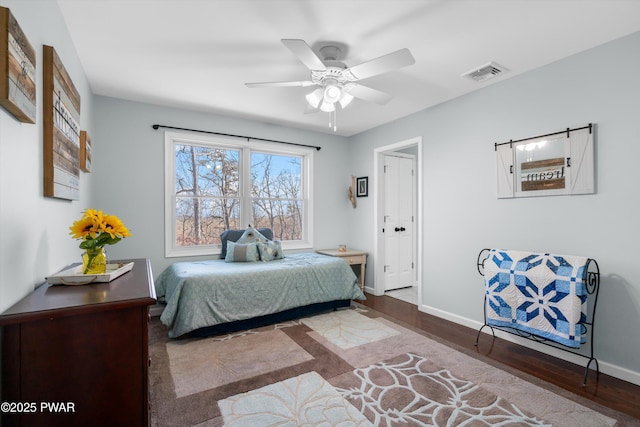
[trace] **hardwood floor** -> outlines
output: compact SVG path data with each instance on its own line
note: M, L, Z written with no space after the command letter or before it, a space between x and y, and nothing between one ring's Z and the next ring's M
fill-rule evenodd
M464 348L482 354L491 359L541 379L573 393L600 404L639 419L640 425L640 386L600 373L598 378L594 372L590 372L586 388L582 387L584 368L575 364L538 352L496 337L492 347L490 338L481 339L478 348L475 344L477 330L460 325L419 311L417 306L388 296L374 296L367 293L367 300L360 303Z

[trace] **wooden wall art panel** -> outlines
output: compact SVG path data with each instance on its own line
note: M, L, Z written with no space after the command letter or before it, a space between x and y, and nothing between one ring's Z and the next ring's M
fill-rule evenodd
M80 144L80 96L65 68L53 47L44 45L43 50L43 84L44 184L44 196L73 200L78 200L79 196Z
M92 150L92 146L91 139L87 132L83 130L80 134L81 138L80 145L80 169L85 172L91 172Z
M36 79L35 75L36 59L36 52L27 39L19 25L9 9L0 7L0 104L20 121L27 123L35 123L36 117Z

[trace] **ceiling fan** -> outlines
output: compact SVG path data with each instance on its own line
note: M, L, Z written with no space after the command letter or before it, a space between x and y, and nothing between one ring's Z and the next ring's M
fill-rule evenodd
M381 105L385 104L393 97L389 94L355 82L416 63L409 50L405 48L348 68L341 60L342 48L336 43L328 43L319 49L320 58L303 39L281 39L282 43L311 71L310 80L295 81L246 83L247 87L253 88L268 87L301 87L316 86L317 88L305 96L309 105L307 112L322 111L332 113L329 125L336 130L335 119L335 112L338 105L343 109L352 101L354 97Z

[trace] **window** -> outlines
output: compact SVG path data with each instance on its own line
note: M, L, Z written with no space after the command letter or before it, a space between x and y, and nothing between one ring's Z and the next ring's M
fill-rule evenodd
M312 149L274 144L258 143L232 138L194 136L189 134L165 132L165 256L205 255L219 253L221 248L220 235L225 229L243 229L249 224L257 228L264 227L271 228L274 233L274 239L281 240L284 249L307 248L312 247L312 204L310 180L313 156Z

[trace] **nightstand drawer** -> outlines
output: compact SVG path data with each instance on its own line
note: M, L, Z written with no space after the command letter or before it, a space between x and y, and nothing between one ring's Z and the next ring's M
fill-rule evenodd
M360 264L365 263L364 256L356 256L358 257L353 257L343 258L350 264Z

